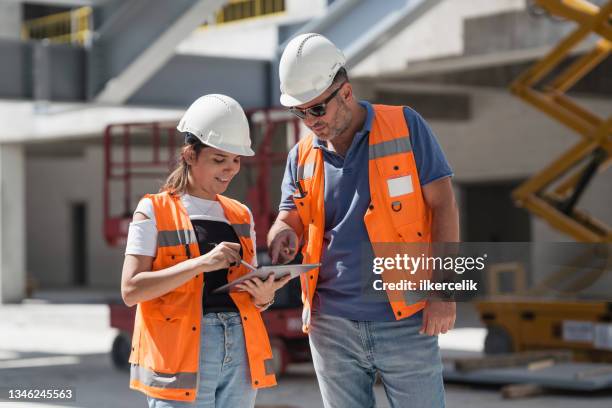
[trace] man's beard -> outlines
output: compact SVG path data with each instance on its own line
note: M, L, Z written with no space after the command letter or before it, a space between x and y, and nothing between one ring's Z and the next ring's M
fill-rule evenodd
M341 109L338 110L340 114L337 121L334 124L334 126L330 126L330 137L326 140L332 140L341 135L349 128L352 121L352 112L343 101L339 101L339 105Z

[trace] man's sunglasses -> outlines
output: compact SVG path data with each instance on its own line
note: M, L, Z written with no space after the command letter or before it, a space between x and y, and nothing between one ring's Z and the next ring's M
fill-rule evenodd
M289 111L301 119L305 119L308 114L309 114L315 117L323 117L326 113L326 108L328 103L335 97L342 87L346 82L344 82L321 103L311 107L305 109L301 109L294 107L289 108Z

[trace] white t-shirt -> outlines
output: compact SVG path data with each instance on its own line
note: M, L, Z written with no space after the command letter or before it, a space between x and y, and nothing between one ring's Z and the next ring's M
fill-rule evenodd
M134 213L140 212L148 217L149 219L130 223L129 227L125 254L150 256L155 258L157 247L157 231L155 215L153 209L153 204L150 198L143 198L139 203ZM189 195L184 193L180 198L191 220L208 220L229 223L219 202L214 200L208 200ZM249 211L251 222L250 233L254 248L256 247L254 223L252 213Z

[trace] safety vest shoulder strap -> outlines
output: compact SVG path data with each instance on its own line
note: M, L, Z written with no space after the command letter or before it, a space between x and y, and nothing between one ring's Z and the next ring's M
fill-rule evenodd
M167 192L163 192L155 194L148 194L144 197L151 199L155 213L158 230L164 230L176 227L188 228L190 226L188 220L189 222L188 214L180 202L180 197L177 195L172 195Z
M158 234L157 242L158 252L158 258L166 256L168 247L172 254L176 254L176 248L180 248L180 252L184 251L185 255L189 257L197 256L199 252L197 244L197 239L186 210L182 204L179 196L170 194L166 192L151 194L144 196L152 200Z
M318 150L313 148L313 135L311 134L301 140L298 144L297 176L296 184L305 180L311 179L313 177L316 163L320 158Z
M227 218L239 237L245 237L250 238L250 231L251 217L248 208L244 205L236 200L221 195L217 195L217 198L221 205Z
M370 159L376 159L381 158L395 154L406 153L412 151L408 126L407 126L402 106L395 106L381 105L375 104L373 108L375 112L375 116L369 138L369 143L370 147L369 154Z

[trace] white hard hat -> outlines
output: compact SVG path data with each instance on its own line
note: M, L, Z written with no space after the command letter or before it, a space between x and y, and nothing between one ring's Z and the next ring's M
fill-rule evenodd
M255 153L251 148L251 143L249 125L245 113L237 101L228 96L220 94L209 94L201 97L192 103L178 123L177 130L181 132L188 132L196 136L204 144L232 154L252 157Z
M321 95L331 84L338 70L346 64L345 56L332 42L322 35L314 33L307 33L295 37L287 45L282 55L279 66L279 71L281 95L280 100L281 104L288 107L305 104Z

